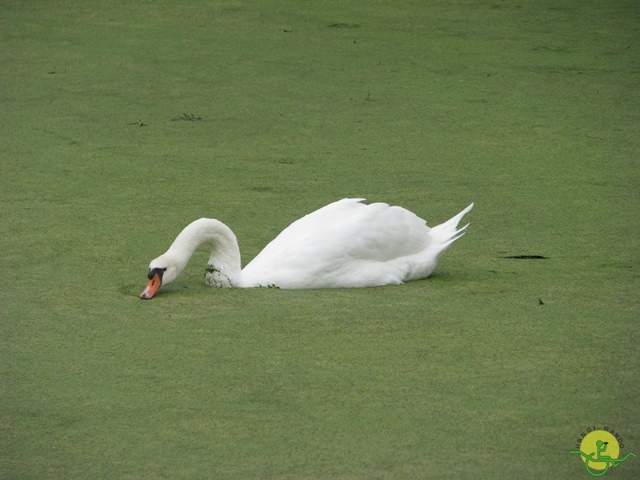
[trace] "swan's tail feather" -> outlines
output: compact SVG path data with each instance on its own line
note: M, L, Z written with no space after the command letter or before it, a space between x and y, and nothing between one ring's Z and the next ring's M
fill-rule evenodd
M441 252L444 252L450 245L464 234L466 229L469 225L469 223L458 229L457 226L467 212L468 213L473 207L475 203L471 203L470 205L449 220L432 228L430 233L436 244L441 247Z

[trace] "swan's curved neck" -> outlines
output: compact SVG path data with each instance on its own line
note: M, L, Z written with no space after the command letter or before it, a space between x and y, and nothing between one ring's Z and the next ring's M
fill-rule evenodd
M229 227L216 219L201 218L188 225L176 238L167 253L176 259L179 272L184 268L195 251L201 244L211 244L211 253L205 275L205 283L212 286L225 287L243 287L243 281L241 271L241 258L238 243L236 237Z

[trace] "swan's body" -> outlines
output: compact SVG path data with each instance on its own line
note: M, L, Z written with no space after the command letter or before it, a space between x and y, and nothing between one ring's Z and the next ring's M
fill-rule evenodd
M180 233L166 253L151 262L149 268L149 283L140 298L151 298L161 284L171 283L181 273L197 247L207 242L212 248L204 281L211 286L244 288L260 286L273 286L287 289L365 287L395 284L428 277L434 270L440 257L452 243L462 235L467 225L457 230L457 225L473 204L443 224L429 229L425 221L406 209L381 203L367 204L361 203L363 199L344 199L328 205L294 222L282 232L242 270L239 247L235 236L229 228L218 220L202 218L191 223Z

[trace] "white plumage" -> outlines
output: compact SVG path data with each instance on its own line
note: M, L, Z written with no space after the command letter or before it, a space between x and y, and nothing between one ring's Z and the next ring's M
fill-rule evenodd
M209 243L212 248L205 278L206 284L222 287L239 287L274 286L287 289L365 287L400 283L428 277L434 270L440 257L453 242L462 235L467 226L457 229L458 224L464 215L472 209L472 204L443 224L429 229L425 221L406 209L381 203L364 204L362 199L342 199L305 216L291 224L271 242L242 271L238 243L232 231L219 220L202 218L191 223L180 233L166 253L151 262L149 268L149 284L140 297L151 298L160 286L174 281L186 265L196 248L204 243Z

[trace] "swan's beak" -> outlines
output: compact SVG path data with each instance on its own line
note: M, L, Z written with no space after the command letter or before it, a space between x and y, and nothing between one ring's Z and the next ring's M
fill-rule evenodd
M149 271L148 276L149 281L146 287L139 296L142 299L151 299L155 294L160 287L162 283L162 279L163 269L154 269Z

